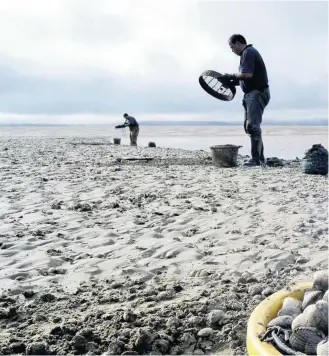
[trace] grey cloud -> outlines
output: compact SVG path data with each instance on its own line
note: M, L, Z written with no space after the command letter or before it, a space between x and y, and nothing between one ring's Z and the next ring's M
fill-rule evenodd
M28 75L26 69L34 65L33 62L2 56L0 60L0 111L25 114L70 114L90 112L104 114L120 113L124 111L152 113L205 113L214 111L225 115L226 112L242 114L241 100L242 96L240 91L232 103L220 102L206 94L199 85L197 77L188 77L184 83L179 84L174 80L184 72L183 65L169 53L157 51L147 57L150 69L144 77L132 77L125 80L119 77L120 73L110 77L100 69L89 67L81 68L81 74L85 80L65 78L57 79ZM327 96L328 92L326 64L326 50L327 42L323 40L323 46L318 53L309 53L306 46L314 40L327 37L327 3L301 2L257 2L258 11L263 8L268 13L272 11L274 16L281 16L282 28L267 28L265 17L257 23L264 24L264 32L260 26L256 36L262 38L261 48L270 48L273 44L270 37L274 35L275 57L267 62L269 73L272 98L269 107L273 109L327 109ZM70 9L69 13L72 19L69 36L73 36L74 40L90 43L94 41L127 41L135 36L123 18L103 13L97 7L92 9L85 0L85 5ZM226 45L227 35L231 34L226 26L232 26L232 18L226 14L248 11L252 13L251 3L208 2L200 6L200 14L203 24L217 42ZM305 61L305 71L292 73L297 76L307 74L314 63L313 56L322 56L316 60L316 76L323 76L314 80L312 84L302 85L293 79L288 81L279 71L286 66L284 48L298 48L305 45L305 55L295 58L296 62ZM238 27L242 17L236 16L234 25ZM166 73L166 83L156 79L162 77ZM238 58L232 54L232 60L238 64ZM280 35L285 45L280 48Z
M328 2L324 1L285 1L284 3L276 2L271 3L276 14L276 15L284 18L288 27L298 29L303 38L313 38L315 34L320 34L327 35L328 17ZM290 37L294 38L294 34Z
M182 73L183 67L181 63L177 60L169 53L158 51L160 52L154 52L146 57L146 61L150 69L146 76L151 76L151 75L160 77L161 74L166 73L170 76L178 76ZM156 68L160 68L160 72L155 72ZM161 86L160 82L158 86Z
M83 113L87 112L107 114L130 110L130 111L150 113L172 113L226 111L242 113L241 100L242 95L240 91L231 103L220 102L207 94L199 85L197 78L192 78L188 85L154 84L140 88L135 80L131 79L131 85L118 85L117 79L103 77L98 75L91 79L83 82L71 79L49 79L33 76L22 75L12 70L1 67L0 72L2 79L0 90L0 111L27 114L38 114L43 113L64 114ZM317 96L319 92L317 86L309 86L307 91L282 87L272 92L271 109L282 108L310 108L327 107L327 101Z
M103 13L91 8L89 4L89 7L85 9L78 8L77 10L71 13L71 18L72 22L70 24L67 38L76 42L81 42L89 44L97 43L112 44L128 41L134 39L134 34L123 17L116 15Z
M259 32L266 41L271 42L271 38L278 33L282 36L283 41L286 35L290 37L289 32L283 33L288 29L293 29L292 37L298 37L301 33L303 37L311 37L316 33L323 33L326 37L327 33L328 13L328 3L323 1L267 1L257 2L243 1L239 2L231 1L222 2L210 1L198 3L199 14L201 23L208 29L211 29L214 36L221 37L226 33L225 29L231 31L231 28L236 28L237 33L244 26L249 33L255 32ZM268 27L274 24L278 25L274 28ZM252 38L246 38L251 42ZM218 29L222 30L219 33Z
M99 68L86 65L78 69L83 80L71 78L48 78L44 76L28 75L30 69L36 65L32 61L0 56L0 112L27 114L75 114L88 112L104 114L121 113L125 111L151 113L198 113L217 112L224 115L229 112L242 115L241 99L243 94L239 91L234 101L227 103L221 102L211 97L199 86L197 76L185 78L181 82L174 79L184 74L184 64L174 58L174 54L155 50L145 58L149 69L144 76L132 76L126 79L120 78L120 73L110 76ZM220 46L227 46L227 37L245 27L247 39L263 52L272 54L273 58L265 58L269 73L272 98L268 108L274 109L327 109L327 42L328 4L324 2L267 1L263 2L199 2L200 21L204 31ZM64 12L63 19L65 39L86 43L92 52L92 43L113 44L133 40L136 35L125 17L103 11L102 2L95 0L91 6L89 0L80 0L71 3L63 2ZM36 36L40 33L45 37L51 37L58 34L50 31L45 22L27 23ZM293 77L304 76L310 77L310 84L302 85ZM288 68L293 74L289 80L284 76ZM238 66L238 57L232 54L232 62ZM220 68L220 58L215 58L213 63ZM312 53L308 48L312 47L317 53ZM134 53L131 53L131 61L134 62ZM302 68L301 72L293 71L297 68ZM161 80L165 74L166 82Z

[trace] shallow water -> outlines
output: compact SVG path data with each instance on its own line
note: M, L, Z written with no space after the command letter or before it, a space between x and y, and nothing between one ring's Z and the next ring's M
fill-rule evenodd
M243 146L238 153L245 155L250 153L250 139L244 132L243 128L238 126L141 126L138 141L139 146L147 146L149 141L154 141L158 147L179 148L193 150L202 150L210 151L209 147L213 145L230 144L234 144ZM268 157L276 156L281 158L292 159L297 157L302 158L306 150L319 143L328 148L328 127L324 126L263 126L263 138L265 149L265 155ZM94 137L95 141L99 137L109 137L109 142L113 142L113 138L121 138L121 144L125 145L129 144L129 133L128 129L114 129L114 127L109 125L87 125L85 126L24 126L0 127L0 137L7 136L36 136L59 137Z

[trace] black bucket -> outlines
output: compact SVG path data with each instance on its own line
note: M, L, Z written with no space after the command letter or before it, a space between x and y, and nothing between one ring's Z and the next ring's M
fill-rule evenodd
M211 151L211 155L214 162L215 166L220 167L233 167L237 166L238 149L242 147L243 146L239 146L227 144L228 145L220 145L212 146L210 147Z

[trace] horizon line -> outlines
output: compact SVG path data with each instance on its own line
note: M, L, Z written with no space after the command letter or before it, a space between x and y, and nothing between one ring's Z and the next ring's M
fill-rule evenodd
M139 121L140 126L201 126L234 126L241 125L243 121L200 121L194 120L190 121L186 120L182 120L178 121L156 121L158 122L150 121ZM328 126L328 120L323 120L319 119L312 122L312 120L294 121L271 121L263 122L261 126ZM82 124L74 123L70 124L58 123L51 124L45 123L1 123L0 121L0 126L114 126L116 123L80 123Z

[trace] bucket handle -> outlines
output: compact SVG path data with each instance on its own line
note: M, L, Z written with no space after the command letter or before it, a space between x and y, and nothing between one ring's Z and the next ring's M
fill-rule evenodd
M240 146L237 146L233 147L238 149L242 147L243 147L241 144ZM210 148L214 148L217 146L210 146Z

